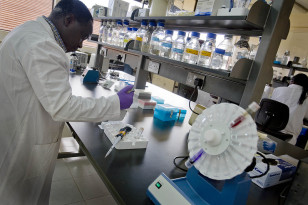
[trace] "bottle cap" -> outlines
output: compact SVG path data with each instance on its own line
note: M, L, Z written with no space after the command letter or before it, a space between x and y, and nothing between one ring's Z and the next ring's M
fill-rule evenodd
M207 36L207 38L214 39L216 39L216 34L212 33L208 33Z
M200 33L196 32L192 32L192 34L191 35L198 38L200 37Z
M122 22L121 21L117 21L117 25L122 25Z
M133 31L137 31L139 29L134 27L132 29Z
M132 29L133 28L129 27L128 26L127 31L132 31Z
M158 26L164 27L165 23L164 25L164 22L158 22Z
M225 50L217 48L215 49L215 53L217 53L223 55L225 54Z
M154 21L150 21L149 24L151 26L156 26L156 22Z
M146 21L142 21L141 24L143 26L147 26L147 22Z
M166 30L166 34L169 35L173 35L173 31L171 30Z
M186 36L186 32L182 31L178 31L178 35L182 36Z
M123 24L125 25L129 25L129 21L125 20L124 20Z

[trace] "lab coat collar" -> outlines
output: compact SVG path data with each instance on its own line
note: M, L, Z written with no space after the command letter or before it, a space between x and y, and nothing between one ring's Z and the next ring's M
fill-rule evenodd
M300 90L304 89L302 87L302 86L295 84L291 84L287 87Z

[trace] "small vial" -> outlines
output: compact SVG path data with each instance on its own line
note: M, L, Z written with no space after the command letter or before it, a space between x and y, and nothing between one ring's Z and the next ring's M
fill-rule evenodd
M225 50L217 48L216 48L211 61L211 68L216 69L221 69L221 68L223 64L223 57L225 53Z
M176 40L174 41L171 53L171 59L179 61L182 61L183 56L184 52L185 44L185 39L186 33L182 31L179 31L178 34L178 36Z
M256 102L252 102L241 116L237 117L236 119L231 122L230 127L233 128L237 126L243 121L244 121L247 115L249 114L251 115L257 111L260 107Z
M187 42L184 53L183 58L183 62L191 64L197 64L199 55L200 47L199 39L200 35L200 33L196 32L192 32L191 40L188 42Z
M173 31L171 30L166 30L166 34L164 39L163 39L161 43L160 56L162 57L169 58L171 53L172 45L172 41Z

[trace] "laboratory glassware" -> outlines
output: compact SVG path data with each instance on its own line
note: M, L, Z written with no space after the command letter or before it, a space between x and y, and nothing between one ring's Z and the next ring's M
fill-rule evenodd
M216 34L212 33L208 33L207 38L207 40L203 43L201 47L200 52L198 63L198 65L202 66L207 67L210 65L213 52L214 52L216 45Z
M187 42L186 46L185 47L183 58L183 62L185 62L191 64L197 64L198 58L199 57L200 45L199 41L200 33L196 32L192 32L191 36L191 40Z

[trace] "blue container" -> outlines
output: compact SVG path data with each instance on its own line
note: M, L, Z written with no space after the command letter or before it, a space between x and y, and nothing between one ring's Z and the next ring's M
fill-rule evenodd
M150 98L158 103L156 104L164 104L164 99L161 98L157 96L153 96Z
M179 112L177 118L179 122L182 122L185 118L187 111L187 110L183 108L179 108Z
M179 108L178 110L178 108L168 104L157 104L154 111L154 117L157 118L162 121L174 121L178 119Z

